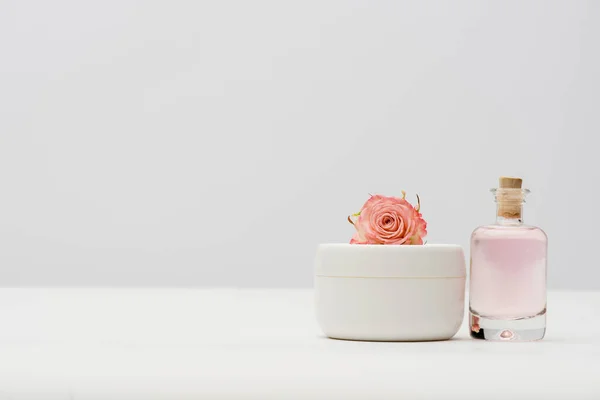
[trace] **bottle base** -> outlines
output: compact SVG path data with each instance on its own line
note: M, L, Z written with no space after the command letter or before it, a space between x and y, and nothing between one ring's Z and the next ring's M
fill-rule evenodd
M522 318L510 319L503 319L491 318L479 315L470 310L470 334L472 338L479 339L497 341L514 341L512 342L534 341L543 339L546 329L546 309L534 316Z

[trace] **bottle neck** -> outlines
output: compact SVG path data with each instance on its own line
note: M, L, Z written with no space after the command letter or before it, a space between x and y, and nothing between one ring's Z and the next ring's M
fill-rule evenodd
M498 188L492 190L497 207L496 218L496 223L499 225L514 226L523 225L523 207L526 195L529 193L529 189L511 188Z
M496 224L500 225L511 226L516 226L523 225L523 204L509 204L497 203Z

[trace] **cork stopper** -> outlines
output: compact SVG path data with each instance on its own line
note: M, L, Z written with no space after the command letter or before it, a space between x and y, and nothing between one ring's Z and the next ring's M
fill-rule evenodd
M499 217L510 219L521 219L522 215L522 204L524 200L524 192L522 189L522 179L514 177L499 177L499 188L496 192L496 200L498 204L497 213Z
M522 188L522 180L521 178L509 177L500 177L499 180L499 188L520 189Z

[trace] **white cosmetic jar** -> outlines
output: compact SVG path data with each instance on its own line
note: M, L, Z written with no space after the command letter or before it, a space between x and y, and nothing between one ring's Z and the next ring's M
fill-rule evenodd
M460 328L464 317L466 268L462 246L450 244L396 245L330 244L322 244L318 246L315 266L315 303L317 319L322 331L329 337L339 339L381 341L419 341L446 340L452 338Z

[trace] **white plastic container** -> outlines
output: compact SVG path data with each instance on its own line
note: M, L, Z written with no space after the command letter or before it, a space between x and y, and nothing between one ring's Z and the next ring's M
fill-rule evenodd
M315 300L317 319L323 331L328 337L340 339L381 341L417 341L446 340L452 338L461 326L464 317L466 268L463 250L459 245L428 244L424 245L368 245L346 244L323 244L318 247L315 268Z

